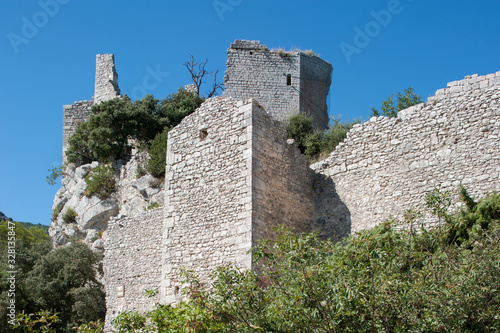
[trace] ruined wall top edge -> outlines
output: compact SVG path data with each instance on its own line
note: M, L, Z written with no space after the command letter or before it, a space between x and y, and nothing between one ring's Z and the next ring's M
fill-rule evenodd
M246 50L250 51L254 50L259 51L266 51L275 53L279 53L279 51L272 50L268 49L266 45L261 44L259 40L235 40L235 42L230 44L230 47L228 51L232 49L233 50ZM323 63L327 66L332 67L332 65L327 61L316 55L311 55L307 54L300 50L292 50L290 51L284 51L289 57L290 55L297 56L303 56L318 60L318 63Z
M373 130L373 125L381 129L389 126L397 126L401 122L410 122L419 118L430 116L435 112L435 107L447 104L450 100L466 102L468 95L488 94L492 99L500 99L500 71L495 73L481 76L476 74L467 76L462 80L449 82L446 88L437 90L435 95L428 98L427 102L416 105L400 111L397 118L388 117L382 116L369 118L371 119L363 123L354 125L352 129L347 134L347 138L332 151L328 157L311 165L312 170L319 170L328 167L329 163L344 149L346 144L353 141L353 138L363 134L366 130ZM451 108L445 108L448 113L452 114L456 111Z

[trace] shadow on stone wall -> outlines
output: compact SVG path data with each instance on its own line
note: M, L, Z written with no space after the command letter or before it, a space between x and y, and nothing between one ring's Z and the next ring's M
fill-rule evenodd
M313 193L314 197L314 205L315 209L314 220L312 228L313 232L318 233L321 239L330 239L336 241L338 241L347 236L351 233L351 214L348 208L341 200L336 191L335 184L331 178L320 174L314 173L314 189Z

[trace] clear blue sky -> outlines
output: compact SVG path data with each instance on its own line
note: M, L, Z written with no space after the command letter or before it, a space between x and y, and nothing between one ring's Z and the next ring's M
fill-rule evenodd
M377 106L392 93L401 91L410 85L425 98L452 81L477 73L483 75L500 71L500 2L496 0L469 1L461 0L409 0L333 1L211 0L196 1L134 0L48 0L34 1L2 0L0 4L0 161L0 211L16 220L49 225L53 198L60 185L50 186L44 181L49 168L61 164L62 136L62 106L78 100L90 100L93 95L96 53L114 53L122 93L130 93L141 85L149 67L170 74L161 79L156 88L146 91L161 99L191 81L183 64L191 53L198 59L209 59L208 67L225 71L226 50L234 39L259 40L269 47L312 49L333 64L332 85L328 103L330 115L369 118L371 106Z

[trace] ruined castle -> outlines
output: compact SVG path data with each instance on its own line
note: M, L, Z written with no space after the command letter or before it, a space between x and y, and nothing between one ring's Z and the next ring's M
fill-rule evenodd
M109 219L105 240L104 276L107 302L106 329L111 330L110 322L123 310L148 311L157 303L175 303L181 296L181 269L186 268L198 273L203 281L218 266L229 263L252 270L251 249L259 240L270 237L273 228L283 224L299 232L317 232L324 238L342 237L357 231L375 226L390 217L400 217L406 210L423 204L425 194L436 188L453 191L463 183L475 197L500 189L500 72L483 76L474 75L450 83L425 102L401 111L397 118L374 117L364 123L355 125L346 138L326 159L311 165L287 137L283 120L298 112L313 116L315 128L326 128L328 121L326 103L332 69L330 64L316 56L299 52L274 52L256 41L236 41L229 47L224 96L210 99L168 133L164 207L131 216L119 216ZM93 101L80 102L64 107L64 141L88 115L91 105L120 95L113 55L97 55L95 95ZM146 298L145 290L159 290L157 297ZM420 222L429 225L436 222L424 214Z

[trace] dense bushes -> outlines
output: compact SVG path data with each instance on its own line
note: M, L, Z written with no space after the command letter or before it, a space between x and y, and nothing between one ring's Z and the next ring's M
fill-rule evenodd
M312 118L301 114L291 116L287 123L287 136L294 139L298 148L311 160L318 158L329 153L334 150L337 145L344 140L348 131L356 124L361 122L358 118L352 121L341 122L339 116L334 118L328 129L324 131L320 131L314 130Z
M151 145L148 151L150 158L146 169L149 173L155 177L162 177L165 173L167 142L169 128L165 128L163 132L157 134L151 143Z
M393 94L381 103L381 111L380 111L373 107L371 109L371 116L378 116L397 117L398 112L409 107L422 103L423 101L419 94L415 94L411 86L404 90L404 94L399 91L396 96L396 101L393 100L395 94Z
M132 145L144 145L148 146L158 133L162 132L166 128L170 128L177 125L185 116L193 112L204 101L197 95L180 88L177 93L169 96L160 102L151 95L147 95L144 99L133 102L125 95L124 97L102 102L98 105L93 106L91 115L88 121L82 122L77 128L75 132L68 140L69 146L66 152L67 161L79 165L94 161L109 162L119 159L124 159L128 157ZM54 177L48 176L49 181Z
M20 315L19 319L30 325L35 324L32 328L33 332L55 331L60 332L74 332L73 327L88 322L104 318L105 308L104 291L97 277L96 267L100 265L101 258L90 250L85 244L73 242L68 246L52 250L52 245L49 236L45 230L33 227L27 230L20 223L15 223L15 233L16 237L15 246L15 299L16 313L20 314L24 311L24 316ZM27 326L15 330L8 324L7 319L6 307L13 298L9 294L10 284L6 277L11 276L6 247L3 241L7 239L9 227L8 222L0 222L0 238L2 242L0 262L0 314L2 318L0 325L0 332L19 332L26 331ZM52 330L44 330L50 321ZM55 323L54 311L58 318Z
M263 242L253 249L256 264L260 267L259 273L241 270L231 266L221 267L213 273L211 286L200 284L195 275L186 272L186 294L191 299L176 306L160 305L148 314L122 313L114 323L123 332L137 332L145 327L147 332L406 332L500 332L500 296L498 292L500 271L500 195L493 194L476 203L461 189L466 206L454 214L441 210L446 194L436 190L427 200L429 210L446 214L439 229L426 230L415 224L416 211L409 211L402 222L389 221L371 230L361 232L337 244L319 240L312 235L296 235L282 228L276 241ZM456 230L465 226L468 242L459 241ZM407 227L401 230L401 223Z

